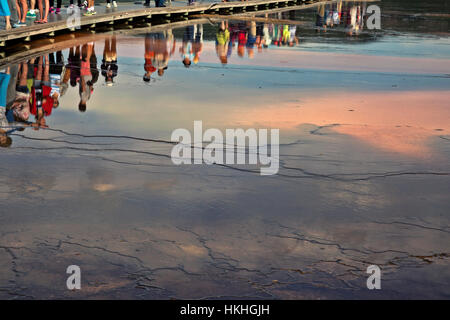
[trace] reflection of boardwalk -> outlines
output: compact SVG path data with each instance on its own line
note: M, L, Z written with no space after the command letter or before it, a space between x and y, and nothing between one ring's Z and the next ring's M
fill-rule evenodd
M277 8L282 7L292 7L297 6L296 9L304 8L314 5L331 2L332 0L254 0L250 1L238 1L222 3L211 3L199 4L192 6L177 6L181 3L175 1L173 6L162 8L148 8L131 5L120 6L116 9L102 9L96 16L81 17L79 21L81 29L90 29L95 30L95 28L107 26L113 26L117 24L127 24L130 28L136 23L154 23L163 20L189 19L189 16L201 14L221 14L240 13L250 11L257 11ZM44 25L32 25L7 31L4 30L0 31L0 46L5 47L8 42L15 42L30 41L40 36L49 37L62 33L67 33L77 30L68 27L67 22L66 15L57 16L57 21L52 21Z
M86 33L78 33L76 37L71 34L61 36L55 41L49 41L49 39L44 39L36 41L33 46L29 46L28 50L21 51L5 58L0 59L0 67L16 64L26 60L34 58L38 56L56 51L59 51L78 45L99 40L109 36L109 33L99 34ZM189 25L207 23L208 19L194 19L196 20L181 21L142 28L128 29L118 30L113 33L118 34L128 34L136 32L138 33L145 32L157 32L169 29L183 27Z

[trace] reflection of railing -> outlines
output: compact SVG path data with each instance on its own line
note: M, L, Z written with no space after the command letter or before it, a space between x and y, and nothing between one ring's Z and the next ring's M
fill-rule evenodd
M252 0L250 1L223 2L180 7L148 8L144 8L135 10L119 11L95 15L81 18L79 24L79 28L95 30L99 26L113 26L116 24L126 24L131 26L136 22L143 22L151 23L157 20L166 19L186 19L195 14L231 14L240 13L248 11L257 11L287 7L291 7L297 9L305 8L321 4L336 2L331 0ZM69 33L77 30L73 26L69 28L66 21L58 21L45 24L24 27L6 31L0 31L0 47L5 47L8 42L28 42L40 36L52 37L59 33ZM378 1L376 0L361 0L364 1Z

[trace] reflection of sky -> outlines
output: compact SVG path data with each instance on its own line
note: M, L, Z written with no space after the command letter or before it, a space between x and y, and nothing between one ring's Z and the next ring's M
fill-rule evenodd
M76 109L78 102L78 90L70 88L65 96L61 98L61 107L48 119L51 125L87 132L128 133L168 139L175 128L191 128L194 120L203 120L205 127L276 127L285 129L294 128L304 123L322 125L337 123L356 126L369 126L370 130L349 129L350 127L336 129L343 133L354 135L373 145L377 143L388 149L412 153L422 153L426 137L447 133L450 122L447 109L449 79L444 76L428 74L398 73L395 69L390 72L367 72L348 70L322 70L284 67L286 60L292 65L302 64L304 57L294 50L270 50L256 54L253 60L236 58L235 62L223 67L219 64L212 43L206 43L200 63L188 69L184 68L176 52L173 56L163 77L153 74L154 80L149 84L142 81L144 59L139 57L143 53L142 38L128 38L123 47L119 41L119 71L113 87L106 87L102 75L94 87L94 92L88 103L87 114L80 114ZM414 71L419 64L423 71L433 71L438 67L433 59L406 58L396 57L394 63L398 69L404 70L404 66ZM328 64L337 64L344 68L353 66L342 61L330 60ZM102 48L98 42L96 55L100 56ZM384 139L375 138L371 143L369 137L388 137ZM409 125L414 130L397 127ZM428 67L420 60L431 61ZM377 67L383 71L383 66L378 62ZM389 128L397 128L393 134ZM288 136L286 130L281 138ZM359 56L360 61L365 61L363 56ZM312 60L321 61L309 55ZM310 67L320 67L320 63ZM434 131L439 128L446 131Z
M340 43L340 39L334 40L330 40L325 43L308 41L301 44L296 50L305 50L315 52L330 52L330 51L342 53L355 54L362 54L388 56L409 57L430 58L449 59L450 55L450 38L446 37L405 35L398 35L394 36L384 36L379 39L362 43L346 44Z
M205 127L230 128L241 126L280 127L282 139L292 143L280 146L281 176L267 177L218 166L173 166L169 158L129 152L125 150L169 153L171 145L126 139L88 138L47 131L23 131L29 137L51 137L80 144L27 140L15 136L12 149L0 151L0 197L2 204L0 245L27 249L16 249L15 268L23 270L16 282L31 291L41 287L41 297L69 295L53 285L61 270L73 263L82 264L88 278L83 295L97 290L111 298L113 288L126 289L124 296L136 297L136 281L131 273L171 292L159 291L162 297L196 298L213 295L261 295L255 288L261 285L275 297L303 298L316 283L319 289L307 297L341 296L366 294L364 270L369 262L381 264L387 280L380 295L390 298L392 290L404 296L448 297L448 259L429 258L433 263L424 262L419 256L446 253L448 245L448 176L437 176L427 172L449 172L448 143L436 135L449 135L449 79L436 74L436 60L429 60L419 73L402 74L398 70L416 70L421 60L395 59L396 68L388 73L380 58L375 65L378 72L358 71L358 65L345 65L345 59L326 62L338 64L342 70L317 70L325 55L300 55L294 50L269 50L251 60L236 59L225 68L220 65L209 42L199 65L186 70L175 53L164 76L147 85L143 81L142 38L133 55L119 45L119 74L113 87L106 87L101 75L84 114L78 112L78 88L70 88L48 120L50 127L83 134L108 134L167 139L174 128L192 128L193 120L203 120ZM11 257L2 250L0 288L16 275L9 274ZM44 147L74 147L84 149L28 150L21 146ZM354 290L349 292L347 280L353 280ZM100 62L102 46L97 44L97 57ZM319 129L318 125L341 125ZM440 157L422 157L430 152ZM412 282L419 290L411 290ZM124 150L104 151L111 148Z

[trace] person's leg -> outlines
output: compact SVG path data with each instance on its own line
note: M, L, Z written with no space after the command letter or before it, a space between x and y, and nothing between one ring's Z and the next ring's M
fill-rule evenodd
M49 0L49 4L50 8L49 7L49 12L52 13L54 12L54 0Z
M26 15L28 11L28 9L27 0L20 0L20 3L22 11L22 17L21 22L24 23L26 22Z
M41 58L39 59L38 64L36 76L35 80L39 81L42 80L42 76L43 62L43 57L39 57Z
M42 22L47 22L49 10L49 0L45 0L45 5L44 16L42 20ZM42 3L43 0L41 0Z
M112 36L111 43L111 53L113 61L117 61L117 49L116 40L116 36Z
M21 8L19 4L19 0L16 0L15 3L16 10L15 10L17 14L17 18L18 22L21 22L22 18L21 13ZM13 9L13 12L14 10L8 0L8 4L10 5L10 9ZM13 20L14 22L14 19Z
M57 64L62 66L64 63L63 54L62 56L62 51L57 51L56 54L56 62Z
M51 53L48 55L49 59L49 63L53 65L55 64L55 59L53 51L52 53Z
M16 2L16 0L7 0L7 4L10 12L10 23L15 24L20 22L20 18L18 17L20 8L19 7Z
M45 82L49 82L49 72L50 66L48 57L49 56L45 57L45 61L43 77L43 81Z
M22 62L24 63L21 63L21 71L19 81L19 86L27 86L27 82L28 68L28 64L26 62Z
M103 57L104 61L108 61L108 57L110 56L110 40L111 39L107 38L106 37L105 42L103 54Z
M39 20L36 21L37 23L41 21L42 21L43 17L43 1L45 0L38 0L38 5L40 17Z

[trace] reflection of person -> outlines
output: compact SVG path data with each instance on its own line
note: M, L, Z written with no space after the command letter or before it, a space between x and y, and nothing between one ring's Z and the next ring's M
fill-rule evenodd
M54 53L49 53L49 64L50 62L49 71L49 77L51 85L51 91L50 95L53 100L54 104L53 103L53 108L57 108L59 105L60 90L61 80L61 75L63 70L64 62L63 57L61 51L56 51L56 62L55 60Z
M255 21L251 21L249 24L248 29L247 42L246 44L248 56L251 60L254 56L254 46L256 42L256 23Z
M192 47L194 39L194 27L192 26L187 26L183 35L183 40L179 50L180 51L183 65L187 68L191 65L194 56Z
M49 66L48 57L44 56L41 56L38 62L37 71L31 93L32 95L31 114L35 116L37 127L46 127L45 117L50 116L52 112L53 106L53 100L50 95L51 91L51 84L49 80Z
M228 49L230 37L230 33L228 29L228 22L226 22L222 21L219 25L219 27L218 31L216 35L216 52L222 64L227 64L228 61L227 58Z
M106 38L104 47L102 64L101 67L101 72L105 79L106 85L111 86L113 83L113 78L117 75L118 69L117 60L116 37L112 36L111 38Z
M316 31L319 31L323 28L325 32L326 30L326 26L324 25L325 11L325 7L324 5L320 5L317 10L316 17L316 27L317 27Z
M146 73L144 76L144 81L149 82L151 73L158 69L158 76L163 76L165 71L168 67L168 63L170 58L173 54L175 50L176 41L170 29L164 32L150 33L146 34L145 43L145 66Z
M143 77L144 82L149 82L151 79L151 75L156 69L153 65L152 60L153 62L155 53L153 47L152 49L152 44L153 40L151 34L147 33L145 37L145 50L144 57L145 61L144 66L145 73Z
M10 72L9 68L4 72L0 72L0 147L7 147L11 146L12 142L11 138L7 136L6 131L9 126L9 123L6 117L6 98L8 86L10 78Z
M93 91L93 75L91 71L91 58L93 54L93 50L94 44L90 43L88 44L84 44L82 48L82 56L80 70L79 95L80 95L79 110L81 112L86 112L86 103L90 98Z
M28 64L24 62L20 64L18 72L18 79L16 87L15 96L14 100L7 112L8 121L11 122L19 121L22 122L28 120L30 113L30 88L28 85L28 77L30 73L29 70ZM33 84L31 82L30 86Z
M80 50L80 46L77 46L74 53L74 48L70 48L69 52L67 68L70 69L70 84L73 88L74 87L79 83L80 77L80 71L81 61L80 59L81 55Z
M203 45L203 26L202 24L198 24L194 26L194 41L192 47L194 56L193 61L196 65L199 61L201 51L202 53Z

